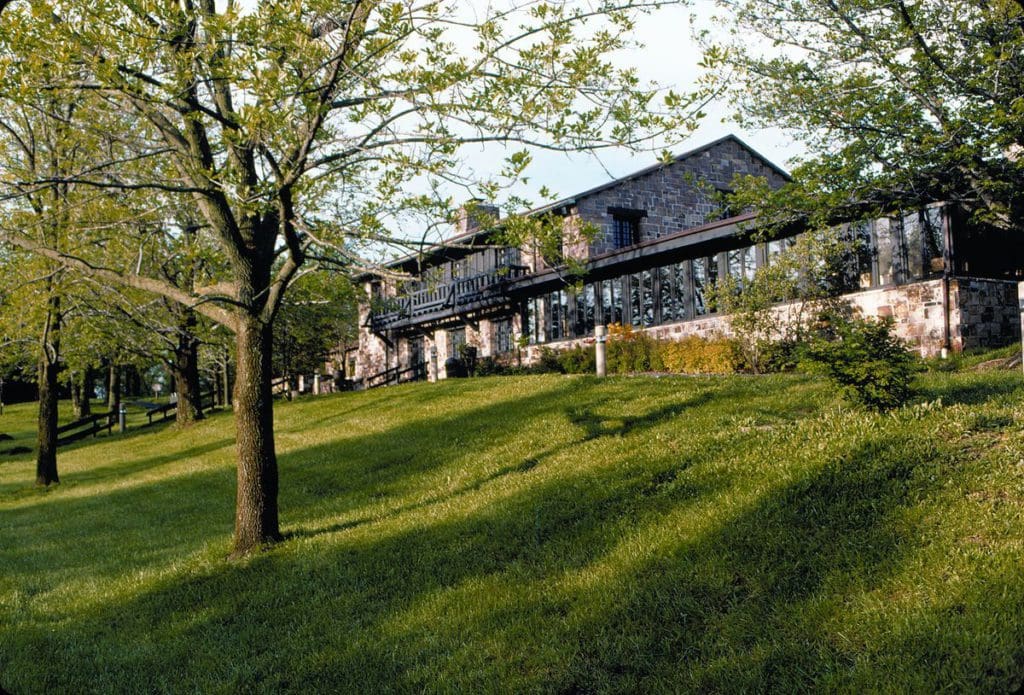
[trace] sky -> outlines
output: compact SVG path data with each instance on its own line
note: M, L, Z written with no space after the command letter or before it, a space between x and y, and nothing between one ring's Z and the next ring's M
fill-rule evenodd
M620 55L617 59L622 65L635 67L641 79L683 92L693 87L698 76L701 54L694 38L690 19L693 14L700 25L707 26L715 7L711 0L697 0L689 6L668 6L640 18L636 34L646 47ZM558 193L560 197L567 197L656 163L655 153L649 152L635 152L623 150L605 150L595 156L576 154L571 156L546 152L536 152L534 166L530 169L530 186L535 192L523 191L524 197L536 199L536 192L542 185ZM727 103L718 102L710 105L702 125L684 142L670 149L675 153L681 153L731 133L736 135L772 162L789 171L789 161L803 152L802 147L777 129L753 131L740 129L730 118L733 111ZM494 155L486 150L466 151L469 163L480 171L484 170Z
M711 16L717 12L714 0L691 0L688 4L663 7L638 19L636 37L645 46L616 56L617 63L635 68L642 82L655 82L660 86L684 93L692 89L698 76L701 52L693 36L692 15L700 28L711 28ZM535 152L527 186L514 189L515 194L536 203L542 202L537 192L544 187L561 197L568 197L654 164L657 160L653 151L637 152L622 150L603 150L597 155L576 154L568 155L542 151ZM793 157L803 154L801 146L776 129L754 131L744 130L730 120L733 111L726 102L710 104L701 126L683 142L668 149L674 153L684 152L731 133L736 135L769 160L788 171ZM462 152L466 164L484 176L501 166L501 150L465 147ZM458 11L469 19L489 6L502 6L501 0L458 0ZM244 10L252 10L259 0L239 0Z

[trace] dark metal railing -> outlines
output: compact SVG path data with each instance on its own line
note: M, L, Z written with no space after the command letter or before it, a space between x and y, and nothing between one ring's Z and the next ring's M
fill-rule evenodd
M176 413L177 403L169 403L167 404L147 409L148 426L154 424L154 418L157 423L171 419ZM200 409L203 411L213 410L216 406L216 399L213 390L200 394Z
M404 383L413 381L424 380L427 378L427 366L426 362L421 362L405 368L397 367L391 368L367 377L363 379L363 387L368 390L379 387Z
M109 434L117 419L117 412L111 412L88 416L57 428L57 447L62 446L79 440L89 436L95 436L100 432L106 430Z
M510 264L479 275L454 280L439 286L412 292L404 296L388 299L386 308L382 311L373 311L370 318L373 331L385 330L397 323L447 309L456 311L461 307L505 301L503 287L510 281L525 276L529 269L525 266Z

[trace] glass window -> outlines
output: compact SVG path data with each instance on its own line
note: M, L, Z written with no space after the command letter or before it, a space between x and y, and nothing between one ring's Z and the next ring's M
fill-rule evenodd
M497 254L497 266L499 267L503 266L520 265L521 261L520 249L516 247L504 247L496 250Z
M494 331L494 335L493 354L502 354L511 352L514 346L513 335L513 323L511 318L497 320L493 323Z
M582 302L579 308L579 313L582 317L580 321L582 328L580 335L593 335L597 312L597 288L592 284L584 285L582 296Z
M639 239L639 218L635 216L613 215L612 222L612 242L613 248L624 248L638 243Z
M863 221L852 224L849 229L848 237L850 245L850 277L847 284L849 289L868 288L873 285L873 252L871 238L871 226L869 222Z
M923 258L923 245L921 223L918 211L903 216L900 224L903 234L905 261L906 276L904 280L920 279L925 274Z
M729 276L738 283L740 287L752 281L756 269L755 256L755 248L751 246L727 252L728 268Z
M537 298L530 298L526 304L526 314L525 318L526 324L526 333L529 337L530 344L536 344L543 342L542 333L539 329L539 318L538 307L542 302Z
M460 328L449 330L447 334L447 357L462 358L460 347L466 344L466 332L465 328Z
M923 235L925 259L927 263L926 273L940 273L944 270L946 248L942 209L936 206L925 210L923 216Z
M559 317L561 310L561 302L560 291L556 291L548 295L548 301L547 305L549 309L547 319L547 339L553 341L560 340L563 336Z
M877 257L878 271L878 284L883 285L895 283L896 257L898 250L895 237L892 231L892 225L890 219L880 219L873 222L874 239Z
M630 311L629 316L630 323L635 326L641 325L642 315L642 280L640 274L632 274L627 276L629 291L629 307Z
M620 277L601 282L602 292L602 305L604 314L603 318L606 324L623 324L622 282Z
M690 294L689 280L688 277L689 261L677 263L674 267L674 292L676 300L676 308L674 320L684 320L688 318Z
M648 327L654 324L655 310L655 305L654 284L655 276L653 271L642 271L642 325Z
M702 258L693 259L692 263L693 273L694 311L697 316L715 312L715 308L709 295L713 287L717 284L718 274L717 258L713 256Z
M660 278L659 291L658 295L660 310L660 321L663 323L671 322L676 320L678 298L675 289L676 265L672 265L659 268Z

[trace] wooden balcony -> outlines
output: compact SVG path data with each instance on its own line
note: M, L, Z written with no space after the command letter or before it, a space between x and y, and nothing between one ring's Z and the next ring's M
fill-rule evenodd
M385 308L370 312L370 328L376 333L403 329L503 305L510 301L504 290L509 283L525 276L529 270L526 266L511 265L497 268L487 273L459 279L435 287L414 292L404 296L384 299Z

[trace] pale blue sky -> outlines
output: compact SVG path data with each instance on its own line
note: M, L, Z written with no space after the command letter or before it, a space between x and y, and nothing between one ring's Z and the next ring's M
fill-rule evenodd
M693 87L699 71L700 51L694 39L690 19L695 14L698 23L706 27L715 8L711 0L698 0L689 6L668 6L639 19L636 35L646 46L618 57L622 64L635 67L641 78L683 92ZM530 176L530 188L534 192L522 191L526 198L536 198L536 191L544 185L563 196L570 196L655 163L655 155L650 152L633 153L627 150L606 150L595 156L580 154L570 156L538 151ZM802 153L802 148L778 130L745 131L729 121L732 111L727 103L722 102L711 105L701 127L682 144L670 147L676 153L696 147L730 133L734 133L774 163L788 170L790 159ZM482 171L495 159L495 152L477 148L466 152L470 165Z

